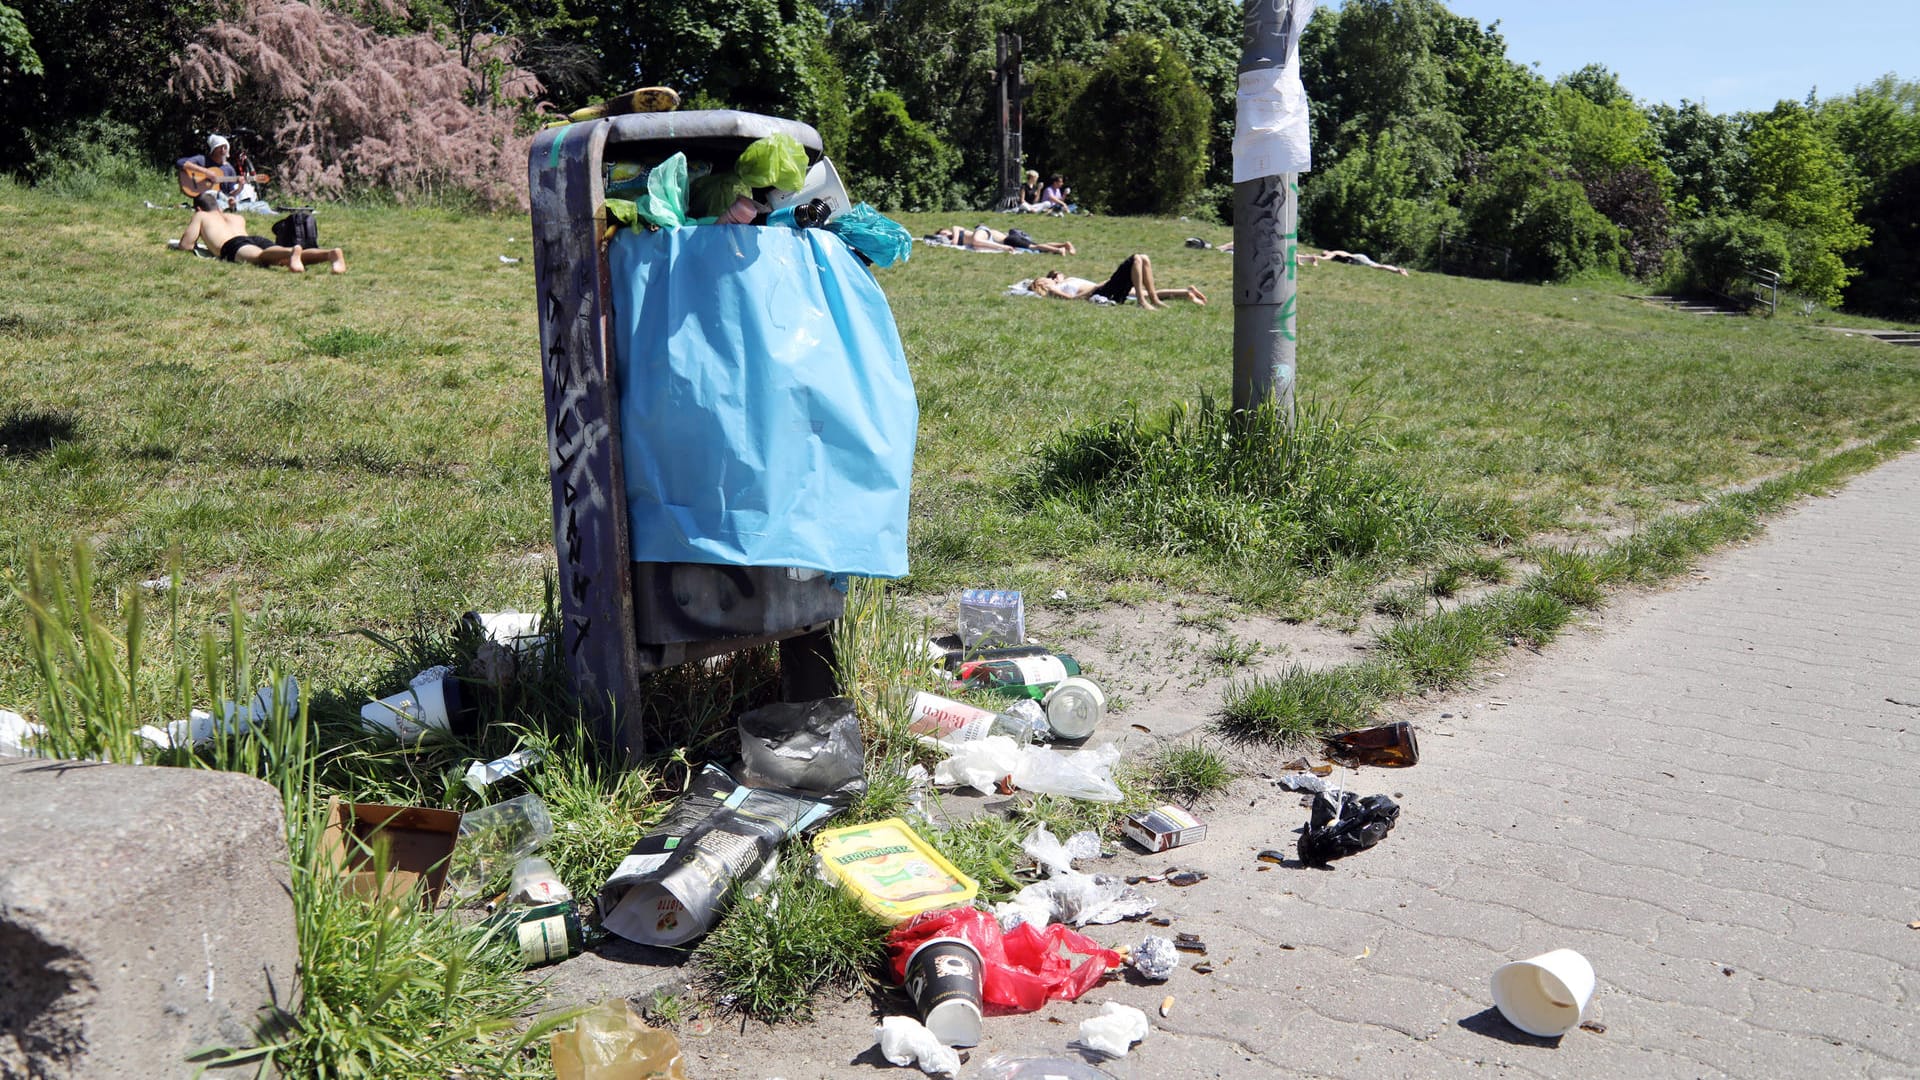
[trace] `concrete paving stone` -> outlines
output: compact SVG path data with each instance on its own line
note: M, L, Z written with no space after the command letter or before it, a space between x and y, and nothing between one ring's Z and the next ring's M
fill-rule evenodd
M1821 949L1819 964L1800 963L1801 951L1782 949L1782 939L1742 927L1670 918L1664 920L1649 945L1666 954L1706 957L1737 972L1758 973L1773 981L1809 989L1893 1001L1899 967L1882 956L1851 950Z

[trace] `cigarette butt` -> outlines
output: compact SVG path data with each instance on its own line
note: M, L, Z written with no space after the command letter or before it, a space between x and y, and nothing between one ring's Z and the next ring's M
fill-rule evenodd
M1170 1015L1175 999L1173 995L1167 995L1160 1004L1159 1011L1160 1016L1164 1018Z

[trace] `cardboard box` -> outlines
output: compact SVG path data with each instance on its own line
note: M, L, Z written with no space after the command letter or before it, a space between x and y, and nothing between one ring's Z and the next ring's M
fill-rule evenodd
M1159 852L1199 841L1205 836L1207 826L1186 811L1172 805L1164 805L1156 808L1129 816L1121 823L1124 833L1149 852Z
M323 851L333 865L350 878L349 889L364 897L401 897L420 885L425 906L435 906L445 881L449 859L454 849L462 816L458 811L376 804L344 803L337 798L329 800ZM379 877L375 866L385 864L385 879Z

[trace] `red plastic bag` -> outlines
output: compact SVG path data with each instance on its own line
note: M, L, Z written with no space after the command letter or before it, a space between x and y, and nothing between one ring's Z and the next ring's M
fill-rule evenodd
M1026 922L1003 934L994 916L975 907L924 913L895 928L889 940L891 974L895 983L904 983L907 959L920 944L938 938L959 938L979 950L984 966L982 993L984 1004L1006 1011L1029 1012L1039 1009L1049 1000L1074 1000L1100 981L1108 969L1123 964L1119 954L1062 924L1050 924L1043 931ZM1086 958L1074 967L1071 957L1077 955Z

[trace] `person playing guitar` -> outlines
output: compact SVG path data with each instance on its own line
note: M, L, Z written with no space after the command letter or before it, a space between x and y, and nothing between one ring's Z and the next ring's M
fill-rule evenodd
M270 178L265 174L249 174L238 171L228 160L231 145L224 135L214 134L209 137L207 152L203 155L192 155L176 161L181 192L191 199L215 190L230 208L247 182L266 183Z

